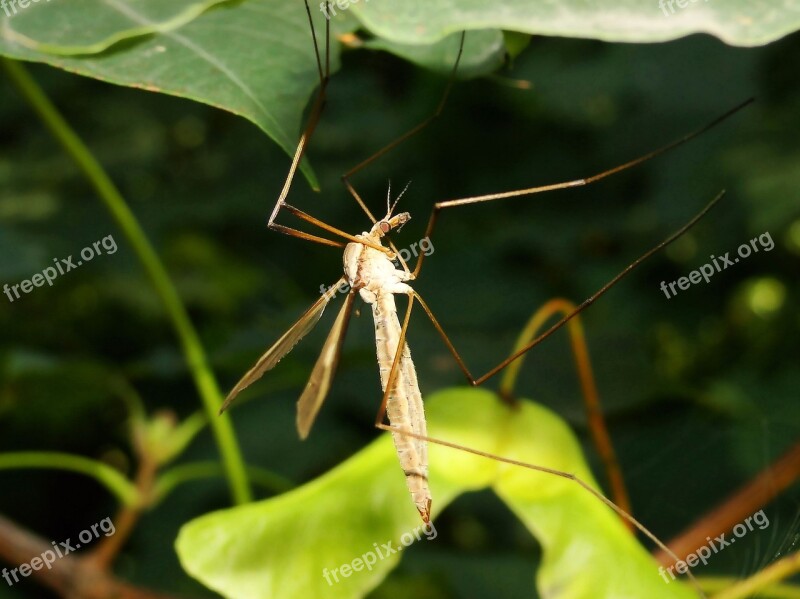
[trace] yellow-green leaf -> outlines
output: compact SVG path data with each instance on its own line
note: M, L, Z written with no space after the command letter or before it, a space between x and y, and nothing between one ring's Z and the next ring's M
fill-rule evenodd
M182 527L176 548L186 571L224 596L239 599L278 597L284 599L332 596L345 599L362 597L379 584L407 549L402 541L435 542L435 525L425 530L411 501L389 435L384 436L324 476L273 499L203 515ZM692 598L694 592L680 582L665 583L659 575L658 566L611 509L576 484L565 479L432 444L429 457L434 519L459 494L491 486L543 545L543 560L535 581L541 595L553 598L617 599L621 597ZM489 391L459 387L432 395L427 401L429 435L507 457L570 472L593 484L576 438L557 415L527 400L511 410ZM346 563L350 569L344 577L341 569Z

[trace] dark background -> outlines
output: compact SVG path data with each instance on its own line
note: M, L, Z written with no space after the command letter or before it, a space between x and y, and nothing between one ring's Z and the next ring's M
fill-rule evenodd
M509 72L456 85L444 114L433 126L353 179L375 212L382 212L389 178L397 189L413 181L400 206L415 217L395 240L403 248L421 237L432 202L588 176L656 148L711 120L750 95L758 102L699 139L652 162L586 188L445 211L433 239L435 249L416 284L475 373L483 373L508 353L524 321L546 300L560 295L579 302L693 215L723 187L729 195L696 229L633 273L585 314L585 325L604 407L639 519L665 540L712 508L787 450L800 436L798 349L800 237L800 87L797 81L800 41L797 34L763 48L731 48L705 35L658 45L619 45L561 39L535 39ZM86 182L7 83L0 86L0 282L14 284L111 233L120 247L11 304L0 296L0 451L56 450L94 457L131 469L124 404L108 385L108 375L123 375L154 410L166 408L185 418L200 405L168 320L129 246ZM250 123L192 102L108 85L36 65L31 70L112 175L168 266L225 389L341 274L341 252L270 232L264 227L288 167L288 158ZM249 393L233 415L246 460L302 483L343 461L377 435L371 425L380 397L369 310L352 324L335 385L308 442L296 440L293 409L333 317L328 313L319 328ZM446 81L386 55L351 51L331 83L329 105L309 151L324 191L317 196L298 178L289 201L330 223L356 234L370 224L338 182L339 175L433 111ZM437 520L438 540L415 547L374 597L530 597L537 553L536 543L497 500L485 493L459 499ZM90 479L55 471L0 471L0 512L49 540L65 539L116 511L113 498ZM211 596L181 572L172 544L183 522L228 503L227 485L219 479L181 487L144 518L116 564L121 577L168 592ZM562 333L531 352L518 383L519 393L557 409L586 439L585 420L566 338ZM797 547L799 487L764 508L771 525L721 554L697 574L748 575ZM462 376L420 311L409 334L424 394L463 382ZM659 289L661 280L672 281L768 230L776 248L755 255L668 300ZM181 459L214 459L216 448L206 429ZM0 597L46 597L31 579L9 590L0 583ZM529 80L532 90L510 88L507 78Z

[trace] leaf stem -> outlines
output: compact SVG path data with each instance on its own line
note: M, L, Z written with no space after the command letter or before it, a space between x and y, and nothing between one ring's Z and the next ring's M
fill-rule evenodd
M614 502L626 513L632 513L631 504L620 466L601 410L599 394L594 376L583 326L579 315L566 322L566 328L570 338L572 352L579 377L589 429L594 443L602 459L612 491ZM549 301L533 314L520 335L511 354L516 354L534 339L544 324L555 314L566 316L575 312L578 306L563 298L556 298ZM515 383L521 367L527 356L523 355L508 365L500 383L499 396L512 403Z
M783 580L800 571L800 552L796 552L786 556L764 568L750 577L742 580L738 580L717 594L713 595L712 599L743 599L756 595L760 595L776 597L800 597L800 589L792 585L777 585Z
M119 472L106 464L89 458L58 452L11 452L0 454L0 469L21 469L25 468L42 469L53 469L69 471L79 473L93 478L111 492L126 506L132 506L138 504L140 495L135 485L127 479Z
M163 305L179 339L188 367L202 401L219 448L234 503L245 503L251 500L251 492L239 446L229 416L217 416L222 399L218 385L210 368L201 343L175 288L157 254L123 197L101 165L21 63L3 58L0 63L12 82L42 120L45 125L85 175L133 248Z
M154 492L155 501L161 501L177 487L186 482L200 479L217 477L223 472L219 463L207 461L209 462L195 462L179 465L163 472L157 479ZM251 466L247 468L250 479L254 485L260 486L272 494L279 494L292 489L295 485L289 480L268 470Z

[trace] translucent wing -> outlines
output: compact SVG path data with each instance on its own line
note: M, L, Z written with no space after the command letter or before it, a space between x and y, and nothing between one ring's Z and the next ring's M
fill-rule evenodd
M340 353L350 316L355 293L351 291L342 307L327 338L307 384L297 404L297 426L300 438L305 440L327 394L339 360Z
M334 295L336 290L346 277L342 277L339 281L304 313L295 324L291 326L278 341L264 353L254 366L245 374L229 393L221 408L220 413L226 410L240 392L257 380L266 372L274 367L304 336L310 332L320 319L326 307Z

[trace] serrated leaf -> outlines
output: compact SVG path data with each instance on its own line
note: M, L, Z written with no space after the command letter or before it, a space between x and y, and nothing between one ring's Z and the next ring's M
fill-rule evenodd
M184 525L175 544L183 567L194 577L226 597L241 599L280 597L284 599L331 596L347 599L362 597L381 582L398 561L412 537L435 542L435 525L426 532L410 499L389 435L385 435L337 468L298 489L272 499L208 514ZM569 480L505 464L434 444L430 448L430 472L434 518L459 494L491 486L542 543L544 557L536 580L540 594L549 598L616 599L621 597L690 598L695 594L679 581L666 584L658 574L658 566L608 507ZM430 435L485 451L572 472L593 483L576 439L558 416L538 405L524 400L518 409L510 410L489 391L460 387L433 395L426 401ZM343 576L341 565L362 565L365 559L375 563Z

